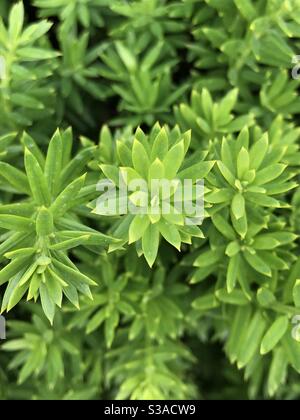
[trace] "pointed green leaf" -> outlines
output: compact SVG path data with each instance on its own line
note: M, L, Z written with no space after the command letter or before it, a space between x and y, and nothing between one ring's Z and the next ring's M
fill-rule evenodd
M279 342L281 339L285 334L288 328L289 324L289 320L288 316L284 315L286 316L279 317L271 326L268 330L263 338L261 345L260 352L263 356L264 355L268 353L275 348L275 347Z
M163 219L162 218L158 224L159 230L164 239L180 251L181 239L181 237L179 233L177 228L173 225L170 224Z
M29 184L34 198L38 205L42 205L49 206L51 202L51 198L47 182L40 166L38 162L32 153L27 149L25 149L25 167L28 178Z
M152 267L156 259L158 253L159 241L159 230L157 225L151 224L150 224L143 235L142 240L142 247L144 255L150 267Z
M51 140L48 149L45 165L45 177L47 181L50 192L54 195L56 195L60 178L62 165L63 149L62 139L59 130L57 130Z
M244 197L241 193L237 193L233 198L231 206L231 209L236 219L238 220L245 216L245 201Z
M43 282L40 286L40 295L42 307L45 314L49 321L50 321L51 325L53 325L53 323L55 312L55 304L51 298L46 286Z
M149 217L146 215L136 215L131 224L129 230L129 244L133 243L137 241L141 238L148 227L150 223Z
M237 282L239 266L240 256L241 255L237 254L231 258L230 259L227 271L226 282L227 286L227 290L229 294L233 291L235 287Z
M55 218L63 216L69 209L72 205L72 199L76 198L80 191L84 187L86 175L84 175L79 178L75 180L68 186L60 194L53 203L50 208L50 210Z
M30 189L27 177L26 176L23 172L15 168L9 164L4 162L0 162L0 176L1 176L13 186L18 192L25 193L29 195L30 193Z
M150 162L149 159L148 155L144 147L139 141L135 139L133 143L132 150L132 160L134 168L137 172L143 176L143 178L147 178L148 171Z
M183 162L184 157L185 153L184 141L182 139L181 141L171 148L167 153L163 160L163 164L165 168L165 176L169 179L174 179Z

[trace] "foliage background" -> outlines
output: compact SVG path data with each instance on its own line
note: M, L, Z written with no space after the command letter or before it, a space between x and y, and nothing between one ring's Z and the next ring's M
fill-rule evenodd
M293 58L300 50L300 0L132 0L33 0L24 2L24 23L21 3L0 0L0 54L6 61L6 77L0 80L0 249L2 310L8 309L8 339L0 348L0 399L97 399L101 398L166 399L241 399L299 399L300 345L291 338L292 317L300 313L299 220L299 80L292 79ZM94 185L100 174L99 164L117 168L124 150L133 156L132 143L135 136L142 142L138 126L153 139L160 131L156 122L178 128L178 138L191 129L190 151L185 160L186 166L204 161L216 163L207 176L207 216L203 226L203 236L181 232L181 253L172 246L177 244L170 227L160 245L153 267L149 268L143 257L138 258L134 244L128 245L126 234L121 237L124 249L107 254L105 246L121 235L113 220L94 216L84 204L94 198ZM41 222L33 211L44 202L30 180L53 174L45 164L59 153L66 159L57 169L53 197L72 184L65 224L54 220L59 241L71 240L60 261L87 276L78 278L74 294L65 298L60 310L63 287L34 286L37 277L27 273L35 303L27 303L24 290L11 281L20 271L7 272L8 260L21 257L18 250L30 247L37 237L49 235L40 229L53 217L47 211L39 213ZM32 242L16 240L16 219L8 219L10 214L31 217ZM82 175L88 172L84 187ZM173 134L165 128L169 140ZM39 267L48 267L43 259ZM22 218L20 230L25 229Z

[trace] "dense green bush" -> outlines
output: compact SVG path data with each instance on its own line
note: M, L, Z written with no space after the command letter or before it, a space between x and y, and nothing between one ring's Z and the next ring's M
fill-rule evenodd
M7 339L0 342L0 399L300 399L300 260L299 255L300 191L298 187L300 168L299 86L300 0L100 0L33 0L22 3L0 0L0 288L1 312L7 320ZM146 214L129 214L118 205L115 215L99 211L99 185L106 180L120 192L124 181L130 192L129 203L147 210ZM198 180L204 179L203 224L192 224L176 193L179 181L192 181L191 203L198 193ZM171 181L172 191L159 190L149 203L142 188L138 191L130 190L130 180L150 185L155 179ZM161 211L164 200L171 198L173 212L166 214Z

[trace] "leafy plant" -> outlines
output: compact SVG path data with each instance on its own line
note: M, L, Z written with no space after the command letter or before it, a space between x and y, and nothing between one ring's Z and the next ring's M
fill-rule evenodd
M100 50L98 46L89 50L89 33L87 32L79 36L73 35L72 33L68 34L60 30L59 37L62 53L62 61L59 70L59 81L58 88L60 95L59 109L62 118L66 113L71 122L84 128L85 124L94 126L92 116L84 112L86 99L84 97L84 93L96 99L101 100L105 99L109 92L107 88L103 84L99 85L95 80L99 75L99 66L96 61ZM78 121L78 116L82 118L82 122Z
M21 1L13 6L10 12L8 27L5 26L2 20L0 22L0 52L3 62L3 74L0 80L0 99L2 111L0 116L1 130L7 129L12 130L32 125L33 122L50 116L54 113L53 91L51 84L48 80L52 73L55 67L55 61L53 61L59 54L49 47L48 43L43 37L53 25L46 20L24 27L24 7Z
M121 98L119 105L119 111L125 111L134 115L133 117L129 114L122 118L115 119L114 124L126 122L135 126L143 122L151 125L159 118L169 122L168 112L169 108L180 98L187 89L187 85L183 84L179 89L173 91L173 85L171 75L171 70L176 64L177 59L172 59L168 50L161 41L153 44L147 36L138 39L129 32L127 44L122 41L118 41L113 45L108 45L106 49L100 53L100 57L103 63L100 68L99 72L101 76L114 82L111 87L113 92ZM167 53L166 59L160 59Z
M184 4L177 2L169 4L164 0L144 0L140 1L133 1L127 4L117 0L110 8L121 17L120 23L111 31L112 35L124 35L133 28L139 34L147 29L148 33L152 35L155 39L161 40L167 38L171 46L182 46L187 39L183 32L188 23L182 20L182 16L189 15L191 7L188 3Z
M232 112L236 106L238 95L238 89L231 90L219 103L214 103L210 93L207 89L203 89L200 94L197 90L193 90L191 96L191 106L183 103L175 107L175 117L181 127L184 131L187 127L191 127L193 132L195 149L197 144L196 142L200 142L204 139L208 140L216 137L220 137L225 134L234 133L240 131L243 127L253 125L254 121L254 116L250 114L241 116L235 118Z
M72 357L79 355L78 342L73 334L65 335L61 317L57 317L55 328L55 334L41 313L33 315L32 323L16 322L11 324L13 330L17 336L22 334L22 338L18 338L9 342L4 344L3 349L6 351L19 351L18 356L13 359L8 369L15 369L21 367L18 380L20 384L27 380L30 375L34 373L35 376L46 374L49 385L52 390L59 379L64 376L64 359L65 353Z
M120 163L120 176L117 168L111 165L101 165L101 170L115 186L121 188L120 183L124 182L129 189L128 206L135 206L137 210L135 214L130 213L123 216L117 226L113 231L115 236L130 244L138 242L139 253L144 255L149 265L153 265L158 253L160 236L176 248L180 250L181 242L190 243L193 236L201 237L202 233L198 226L189 224L187 219L197 215L186 213L186 207L183 202L184 198L183 194L176 195L180 182L186 179L191 180L191 201L196 200L198 195L195 184L209 173L215 162L209 161L204 161L206 154L193 156L183 165L184 158L188 150L190 142L190 132L183 133L176 127L171 131L166 127L161 128L158 124L153 129L148 138L140 129L136 132L134 141L128 147L121 142L117 143L117 151ZM168 179L170 185L167 189L161 184L154 185L155 180L163 180ZM139 183L140 190L131 189L131 182ZM96 214L103 214L98 202L95 210ZM124 213L122 204L118 203L117 213ZM168 201L168 211L164 211L164 205Z
M300 0L131 0L33 0L25 2L1 0L0 11L0 313L0 400L187 399L299 399L300 347L300 283L299 95Z
M217 163L215 172L208 180L212 191L208 194L206 199L209 203L216 204L214 212L218 209L222 209L225 205L230 205L231 213L231 221L235 229L243 239L247 233L249 222L252 216L252 223L254 224L259 221L264 225L264 213L261 208L283 208L287 205L274 198L287 192L296 187L298 183L290 182L295 173L286 171L287 166L280 162L285 151L283 147L270 147L267 134L256 140L252 146L249 145L249 131L245 128L237 138L236 141L224 138L220 147L220 159Z
M110 243L110 238L82 224L76 217L72 216L71 209L77 206L89 196L90 188L84 191L85 175L80 175L94 148L85 149L73 159L70 158L72 143L72 135L69 129L61 134L57 131L50 142L46 158L40 151L32 139L26 133L22 140L25 147L24 160L26 174L7 163L1 162L1 175L17 193L28 195L29 199L1 206L0 225L2 229L6 229L10 231L6 239L1 245L1 255L11 262L0 271L0 284L9 282L3 297L1 312L11 310L28 291L27 300L40 298L44 312L52 323L56 305L61 307L63 294L76 306L78 306L78 290L92 298L89 286L95 283L87 277L82 274L68 257L67 250L82 244L101 246Z

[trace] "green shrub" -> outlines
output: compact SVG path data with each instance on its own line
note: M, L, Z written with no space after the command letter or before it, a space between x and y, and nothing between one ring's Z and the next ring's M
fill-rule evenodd
M7 322L7 339L0 342L0 400L26 399L300 399L300 265L299 250L300 196L299 181L300 155L299 100L300 0L134 0L130 2L99 0L34 0L24 3L0 1L0 309ZM188 194L180 196L182 182L190 181ZM155 180L169 182L167 191L161 183L152 191ZM114 205L107 210L102 204ZM163 209L168 200L168 213Z

